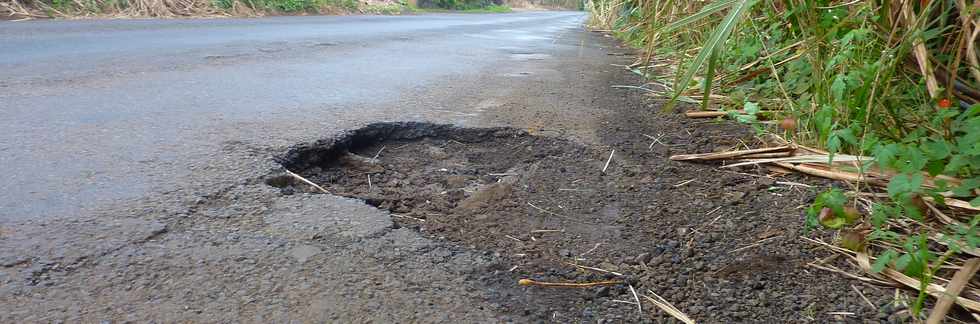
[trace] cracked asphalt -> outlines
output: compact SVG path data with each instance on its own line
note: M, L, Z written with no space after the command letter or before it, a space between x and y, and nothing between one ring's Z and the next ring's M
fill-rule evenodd
M380 121L423 121L471 126L505 126L556 132L580 142L593 143L605 96L623 96L609 91L609 75L622 73L623 56L609 55L613 40L583 29L584 12L529 12L493 15L448 14L411 16L277 17L254 19L104 20L0 22L0 163L5 171L0 186L0 322L490 322L525 321L542 315L514 313L495 302L522 291L515 287L479 284L507 269L494 254L425 238L413 230L392 226L390 215L356 200L326 195L285 195L263 182L268 175L283 172L275 159L293 145L334 137L345 130Z

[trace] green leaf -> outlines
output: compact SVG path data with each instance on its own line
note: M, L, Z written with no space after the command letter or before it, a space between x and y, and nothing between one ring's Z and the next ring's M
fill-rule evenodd
M739 0L734 2L731 10L721 23L712 33L686 71L683 72L678 80L675 84L675 94L667 105L663 109L670 109L676 100L687 88L694 76L701 68L712 53L719 50L723 45L743 14L755 4L757 0Z
M921 151L931 160L941 160L946 158L950 155L951 151L951 147L947 142L943 141L928 140L923 142L920 146Z
M831 208L835 215L843 215L844 211L843 207L847 202L847 198L840 189L832 188L818 195L815 200L815 205L819 204L822 207L826 207Z
M822 220L821 219L820 224L826 228L831 229L839 229L846 225L847 221L842 217L833 217L828 219Z
M917 173L915 174L899 174L893 177L888 184L887 190L890 197L897 199L908 193L918 192L924 179L922 174Z
M838 74L835 78L831 86L831 92L835 100L839 101L843 101L844 95L846 88L846 76L842 74Z
M898 152L898 145L894 143L880 146L875 150L875 157L879 164L879 167L883 169L890 169L894 163L896 159Z
M871 220L873 225L877 228L881 227L890 217L889 208L883 205L877 203L872 207L871 216Z
M689 24L704 18L729 7L738 0L728 0L726 1L718 1L708 5L703 8L697 13L677 20L669 24L657 32L659 33L667 33L686 26Z
M895 262L895 266L897 270L902 271L912 262L912 256L909 254L904 254L898 258Z
M910 257L909 262L905 265L901 271L907 275L914 277L920 277L925 270L925 265L923 261L916 257Z
M828 156L828 163L832 163L834 157L836 153L840 152L842 146L842 142L837 132L832 132L828 138L827 144Z
M905 145L900 146L899 156L895 163L895 168L902 172L916 172L923 169L928 161L924 153L915 146Z
M956 174L961 169L969 164L969 158L965 156L961 155L953 155L950 159L948 163L947 163L943 172L950 174Z
M960 186L957 187L952 190L953 194L958 197L973 197L973 190L980 187L980 177L976 177L968 179L962 181Z
M976 207L980 207L980 196L977 197L973 199L969 202L971 206Z
M842 129L837 131L838 132L838 136L842 139L847 143L853 145L859 145L859 140L855 134L860 132L860 128L855 124L850 127Z
M891 260L895 258L899 254L895 251L889 249L884 252L880 255L879 255L877 259L872 266L871 271L874 273L879 273L889 264Z
M746 101L743 106L743 110L747 113L745 114L755 115L759 113L760 112L760 108L758 104L750 101Z
M945 167L945 161L941 160L937 160L933 161L930 161L926 166L926 171L928 172L930 176L935 176L943 172L943 171Z
M712 51L711 55L708 60L708 65L705 74L704 79L703 96L701 104L701 110L707 110L707 106L710 100L711 89L717 63L717 60L719 49L716 49ZM750 114L754 115L759 112L757 108L755 112Z

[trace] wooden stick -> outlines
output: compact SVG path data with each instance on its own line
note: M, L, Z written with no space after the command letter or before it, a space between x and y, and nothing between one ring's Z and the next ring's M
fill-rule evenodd
M689 112L685 112L685 116L692 118L708 118L715 117L724 116L728 114L728 112L722 111L693 111Z
M941 323L961 292L973 277L980 267L980 258L972 258L964 263L962 267L954 276L947 286L946 291L939 298L939 300L927 320L926 324L936 324Z
M853 285L850 285L853 290L858 293L858 294L869 306L872 310L876 310L878 309L875 305L875 304L870 301L860 290Z
M614 281L602 281L596 282L576 283L554 282L547 282L537 281L530 279L521 279L518 281L518 285L525 286L558 287L563 288L586 288L598 286L604 286L624 284L624 281L612 280Z
M377 160L380 155L386 147L387 146L382 146L379 150L374 156L372 159L373 160Z
M629 288L633 296L637 306L638 310L638 312L642 314L643 312L642 308L642 304L640 301L637 293L633 286L630 284L628 284L628 288Z
M602 173L605 173L607 169L610 164L615 152L615 150L612 150L602 170Z
M285 170L286 173L291 176L298 180L311 186L323 193L328 194L330 194L330 192L318 185L310 181L299 175L288 170Z
M621 273L604 269L592 267L566 262L562 262L565 264L573 266L578 268L595 271L599 272L612 274L620 277L625 276Z

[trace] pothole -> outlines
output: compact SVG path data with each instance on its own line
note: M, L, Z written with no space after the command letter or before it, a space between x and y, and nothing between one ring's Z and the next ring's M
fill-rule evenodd
M396 225L414 228L430 235L492 249L508 246L519 241L533 243L546 237L557 237L572 231L577 238L594 238L617 235L618 227L608 225L620 217L619 209L609 204L604 193L608 178L621 174L622 170L614 164L602 172L605 160L604 155L579 144L556 138L529 135L524 131L508 128L466 128L424 123L379 123L346 133L336 138L294 148L280 161L286 168L319 185L336 195L356 198L392 213ZM287 176L267 178L267 184L280 188L284 194L317 191Z

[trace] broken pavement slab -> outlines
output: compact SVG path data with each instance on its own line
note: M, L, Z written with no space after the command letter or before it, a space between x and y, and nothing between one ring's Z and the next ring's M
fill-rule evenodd
M273 203L269 213L263 215L263 220L267 226L264 231L272 235L294 240L315 240L320 238L349 240L358 240L363 238L377 235L391 228L393 224L390 215L386 212L370 206L361 201L353 199L319 194L305 195L288 195L277 198Z
M322 252L322 250L314 246L304 244L297 246L290 250L290 255L296 259L300 263L305 263L311 258Z

